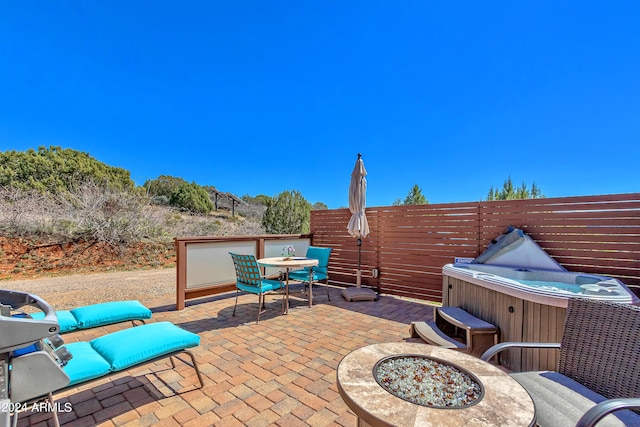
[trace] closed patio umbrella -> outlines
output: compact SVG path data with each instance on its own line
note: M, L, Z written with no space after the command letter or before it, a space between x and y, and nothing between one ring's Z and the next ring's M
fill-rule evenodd
M366 238L369 235L370 231L365 211L367 183L366 178L367 173L360 152L357 160L351 175L351 181L349 189L349 208L352 215L347 226L348 231L351 236L357 238L358 252L358 260L356 282L356 288L347 288L342 291L343 296L347 301L364 300L377 300L377 295L372 289L361 289L361 252L362 238Z
M358 159L352 172L351 177L351 181L349 191L349 208L352 215L347 227L348 232L353 237L357 237L361 244L361 239L367 237L370 231L365 212L366 202L366 192L367 186L366 177L367 173L360 153Z

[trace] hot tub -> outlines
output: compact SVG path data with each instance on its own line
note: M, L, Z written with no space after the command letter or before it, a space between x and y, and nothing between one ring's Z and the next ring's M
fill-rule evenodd
M639 303L638 298L621 282L616 279L604 276L586 274L564 271L557 271L519 267L476 264L448 264L443 267L443 274L452 277L480 286L522 299L558 307L566 308L570 297L579 297L623 303Z
M580 297L624 303L639 303L638 298L621 282L614 278L568 271L560 265L520 229L511 229L494 241L485 252L468 264L448 264L443 267L443 306L458 306L478 317L499 327L499 341L538 342L561 342L568 298ZM533 349L516 349L500 353L500 362L514 371L537 370L553 370L557 369L558 355L556 351Z

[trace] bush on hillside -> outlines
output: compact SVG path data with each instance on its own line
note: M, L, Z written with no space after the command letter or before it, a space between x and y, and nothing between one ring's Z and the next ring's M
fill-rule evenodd
M274 198L270 199L267 203L267 207L264 213L262 224L267 232L271 234L302 234L309 233L310 229L310 218L311 204L302 196L300 192L294 190L293 192L284 191Z
M167 200L171 198L172 194L178 190L183 185L189 183L182 178L165 175L162 175L155 179L145 181L143 186L147 195L153 198L158 197L166 197Z
M70 190L70 185L89 180L100 183L107 184L112 188L124 190L133 190L135 185L130 176L130 172L122 168L109 166L95 159L87 153L59 147L52 146L48 148L40 146L37 150L29 149L23 152L12 150L0 152L0 186L29 190L48 191L52 193L58 193Z
M190 184L186 183L181 184L171 195L169 199L169 204L172 206L177 207L196 213L208 214L214 207L206 190L194 182Z
M157 178L152 180L147 180L144 184L145 191L151 198L151 203L161 205L168 205L194 213L200 213L205 214L210 212L214 207L210 194L207 189L211 187L201 186L194 182L190 183L181 178L166 175L162 175Z
M249 204L258 204L262 205L266 207L269 202L272 198L266 195L261 194L254 197L247 194L246 194L241 197L242 199L243 200Z

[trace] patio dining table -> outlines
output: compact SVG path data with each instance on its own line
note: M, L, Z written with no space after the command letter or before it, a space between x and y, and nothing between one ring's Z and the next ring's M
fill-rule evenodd
M285 270L285 306L282 314L287 314L289 307L289 272L293 270L301 269L305 267L310 267L317 266L319 263L318 259L303 257L272 257L268 258L262 258L257 260L258 264L264 267L273 267ZM308 303L310 308L312 305L313 296L312 279L312 272L310 269Z

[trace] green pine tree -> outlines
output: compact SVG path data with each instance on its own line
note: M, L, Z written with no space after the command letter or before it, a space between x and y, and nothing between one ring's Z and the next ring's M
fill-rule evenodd
M393 202L393 206L407 205L411 205L428 204L429 202L423 194L421 189L416 183L409 191L403 202L398 198Z
M503 183L502 190L495 190L493 186L490 187L487 197L487 201L496 200L507 200L522 199L543 198L545 197L537 185L533 183L531 190L528 190L526 183L523 182L519 187L515 188L511 179L511 176Z
M267 233L274 234L302 234L309 233L310 229L310 217L311 205L308 201L304 199L300 192L295 191L284 191L277 196L267 201L267 208L264 213L262 223Z

